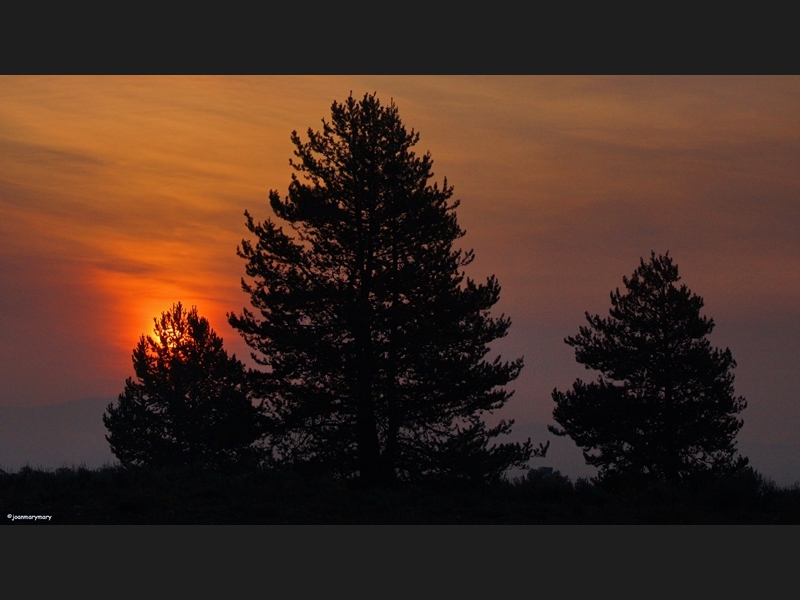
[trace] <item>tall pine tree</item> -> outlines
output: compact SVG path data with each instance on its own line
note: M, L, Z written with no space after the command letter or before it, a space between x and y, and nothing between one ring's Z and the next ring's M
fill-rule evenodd
M309 129L306 143L293 131L296 161L289 160L295 170L285 199L271 190L270 204L276 216L291 225L292 236L270 219L257 224L247 212L247 229L258 238L254 244L245 239L237 253L246 260L246 272L253 282L241 282L257 312L245 311L228 319L255 351L254 358L265 367L258 384L271 414L274 459L292 464L311 464L345 477L356 476L367 482L435 476L484 480L497 477L510 466L524 464L534 452L530 444L489 444L492 439L511 430L509 421L488 429L481 417L502 407L512 394L503 387L519 375L523 361L485 360L491 342L506 335L511 321L503 316L492 318L488 311L499 300L500 286L493 276L481 285L464 276L463 268L473 260L473 253L453 248L464 233L457 224L451 186L428 183L433 175L430 153L418 157L412 150L420 135L406 130L393 103L383 106L374 94L357 101L351 96L343 103L333 103L330 123L324 120L321 132Z
M675 481L700 473L722 473L744 466L748 461L736 455L735 437L743 423L737 416L746 406L745 399L734 395L732 370L736 365L729 349L712 348L707 336L714 329L714 321L699 314L705 301L679 282L678 268L669 255L657 256L652 252L649 263L642 260L630 279L623 276L626 293L612 292L608 319L586 313L589 326L581 326L579 334L564 341L575 349L576 360L587 368L601 372L596 382L586 383L579 378L567 392L553 391L554 419L561 427L549 427L554 434L570 436L583 450L587 463L598 467L601 477L617 476Z

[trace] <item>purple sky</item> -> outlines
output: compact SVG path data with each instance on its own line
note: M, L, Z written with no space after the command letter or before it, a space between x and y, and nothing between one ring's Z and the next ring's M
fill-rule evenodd
M334 100L376 91L383 102L394 99L406 126L422 133L418 150L432 152L436 181L446 175L462 202L457 217L468 233L462 242L478 256L468 273L478 279L495 273L504 289L497 310L512 317L511 334L496 346L508 358L525 355L526 368L513 387L518 391L502 416L516 418L520 433L550 421L552 388L566 389L576 377L591 378L562 341L582 324L584 311L607 314L610 292L638 266L639 257L670 250L688 287L706 300L705 314L717 321L712 343L729 347L738 363L735 389L749 401L739 439L756 467L785 483L800 478L800 83L799 77L51 77L4 77L0 87L0 407L40 407L91 397L115 397L132 371L130 355L139 335L151 332L152 318L178 300L197 307L240 358L248 351L223 319L227 311L240 311L248 300L237 285L244 269L234 250L246 233L242 212L247 208L259 220L270 216L266 193L273 188L284 194L290 178L291 130L318 129Z

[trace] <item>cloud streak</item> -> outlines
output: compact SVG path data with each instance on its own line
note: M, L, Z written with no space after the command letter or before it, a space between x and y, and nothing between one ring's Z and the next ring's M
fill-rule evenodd
M800 237L800 141L800 77L13 77L0 79L0 272L2 287L0 405L35 405L118 393L130 368L130 351L140 334L149 332L153 317L177 301L196 305L240 357L248 351L225 322L225 312L238 311L247 301L238 284L245 271L234 250L245 235L243 211L248 208L259 221L271 215L266 198L269 188L284 194L291 177L289 132L319 128L333 100L375 91L383 101L395 100L405 125L422 133L418 151L432 153L436 181L446 176L460 199L459 222L468 231L462 245L477 252L469 274L481 280L494 272L503 286L500 306L516 323L499 347L507 357L524 354L527 364L508 415L520 421L546 421L552 408L548 392L582 374L562 340L581 324L584 311L607 312L608 295L650 250L671 251L688 286L706 298L709 313L718 323L718 335L740 361L739 391L751 400L743 435L800 444L800 432L789 431L800 416L800 365L789 339L800 332Z

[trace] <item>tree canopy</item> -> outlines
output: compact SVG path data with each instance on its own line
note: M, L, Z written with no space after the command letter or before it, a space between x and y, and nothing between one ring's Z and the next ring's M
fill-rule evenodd
M705 301L679 282L678 268L669 255L657 256L653 252L648 263L643 260L630 278L622 277L627 292L611 292L611 308L607 319L585 313L589 325L580 327L579 334L564 341L575 349L576 360L587 368L601 372L596 382L585 383L579 378L567 392L554 391L552 396L556 405L552 416L561 428L549 426L556 435L568 435L583 449L587 463L598 467L601 477L620 476L675 481L700 473L731 471L744 466L748 460L737 456L734 438L744 423L737 416L746 406L745 399L734 395L732 370L736 365L729 349L712 348L707 336L714 329L714 321L699 314Z
M511 465L523 465L533 453L532 444L488 444L494 437L509 432L511 421L488 428L480 417L502 407L512 394L503 387L519 375L523 361L486 360L490 342L506 335L511 322L506 316L490 317L489 310L499 300L500 286L493 275L481 284L465 276L463 269L473 260L473 254L453 247L465 233L457 224L452 186L428 182L433 176L431 154L416 155L413 149L420 135L405 128L394 103L384 106L374 94L357 101L352 97L332 105L330 122L323 120L322 131L308 130L306 143L293 131L296 162L286 198L270 190L270 205L276 216L292 229L291 236L271 218L257 224L246 211L247 227L257 241L244 240L239 250L251 282L241 281L255 311L229 315L229 322L255 351L252 357L264 366L257 386L270 414L273 459L284 463L314 465L345 477L358 476L367 481L438 476L484 479L498 476Z
M262 452L254 445L264 434L265 417L252 402L243 364L224 350L222 339L217 336L205 318L199 316L195 306L187 312L179 302L153 322L155 337L142 335L132 355L136 381L129 377L116 406L110 403L102 419L109 433L106 437L114 454L124 466L147 466L151 467L194 466L217 469L241 468L256 465Z

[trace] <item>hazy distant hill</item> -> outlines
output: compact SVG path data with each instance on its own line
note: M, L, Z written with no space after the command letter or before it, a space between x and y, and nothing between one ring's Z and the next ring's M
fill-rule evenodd
M545 423L534 422L522 423L517 422L512 428L511 435L495 439L499 442L523 442L529 438L534 446L550 441L550 445L545 458L533 458L529 463L530 468L549 467L555 469L575 480L579 477L590 478L596 475L598 469L586 465L580 449L568 438L556 436L549 432ZM509 474L513 476L521 474L519 471L515 471Z
M750 465L764 475L771 478L780 485L787 486L800 482L800 445L794 444L756 442L748 440L743 440L738 443L738 447L741 453L750 459Z
M99 467L116 461L104 436L107 432L102 422L102 415L111 399L89 398L81 400L48 406L28 408L18 407L0 407L0 466L7 471L15 471L27 464L32 467L55 468L83 464L90 468Z

